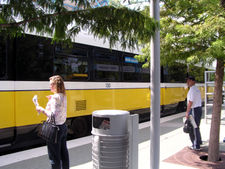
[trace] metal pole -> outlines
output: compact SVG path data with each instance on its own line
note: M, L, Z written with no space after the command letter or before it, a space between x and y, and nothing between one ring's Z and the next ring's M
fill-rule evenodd
M160 148L160 34L159 30L157 30L154 35L151 39L151 60L150 58L151 66L151 74L150 72L151 78L151 111L150 132L150 169L159 169ZM150 16L156 20L159 21L160 13L159 4L159 0L151 0L150 7Z
M205 75L204 79L205 77L205 123L207 123L207 117L206 119L207 113L207 74L208 76L207 72L206 70L204 75Z
M134 114L129 116L129 124L128 122L129 126L129 168L127 169L138 169L138 136L139 116L136 114Z

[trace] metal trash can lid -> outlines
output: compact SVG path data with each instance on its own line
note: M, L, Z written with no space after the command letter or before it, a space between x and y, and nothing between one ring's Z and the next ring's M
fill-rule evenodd
M126 115L124 116L129 115L129 112L128 111L120 110L97 110L93 112L93 115L96 116L100 117L113 116L121 116Z
M92 134L97 135L103 136L104 135L112 136L112 135L116 136L117 135L126 135L128 132L128 122L129 114L131 114L127 111L121 110L96 110L98 111L94 111L92 117L92 126L93 124L92 130Z

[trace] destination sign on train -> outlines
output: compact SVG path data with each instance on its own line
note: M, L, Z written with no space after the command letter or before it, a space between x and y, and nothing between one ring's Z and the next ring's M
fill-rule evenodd
M129 57L125 57L125 62L128 63L136 63L137 65L138 61L136 58Z
M94 0L96 1L91 3L91 7L94 8L105 6L108 6L109 4L109 0ZM69 10L76 11L74 10L78 10L78 8L76 4L74 3L76 2L72 2L69 0L65 0L64 2L64 6Z

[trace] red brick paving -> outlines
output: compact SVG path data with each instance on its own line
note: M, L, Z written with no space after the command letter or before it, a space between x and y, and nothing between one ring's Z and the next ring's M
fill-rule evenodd
M180 165L192 167L200 169L225 169L225 152L220 152L220 155L221 161L215 162L215 163L207 161L201 160L200 157L206 155L206 156L208 155L207 153L208 149L206 148L202 148L201 151L196 151L192 150L187 147L186 147L180 151L179 152L164 160L164 162L166 162L178 164Z

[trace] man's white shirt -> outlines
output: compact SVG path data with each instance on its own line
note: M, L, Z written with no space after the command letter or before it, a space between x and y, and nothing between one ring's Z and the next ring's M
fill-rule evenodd
M191 108L201 107L201 93L199 89L194 85L191 87L190 88L187 95L187 103L190 101L194 102L193 103Z

